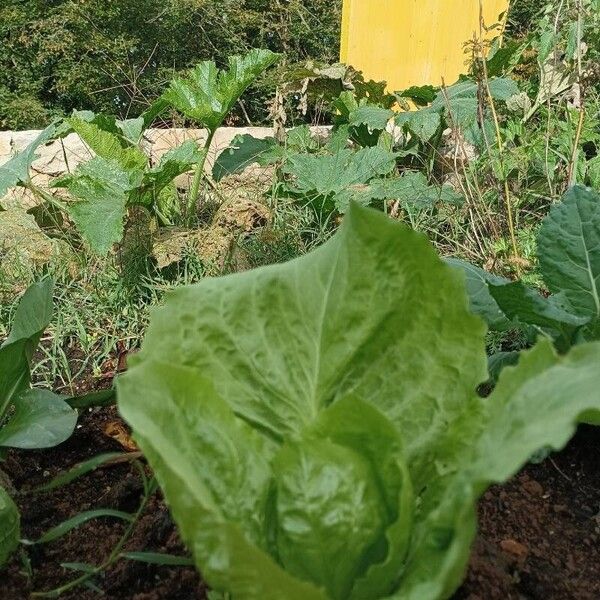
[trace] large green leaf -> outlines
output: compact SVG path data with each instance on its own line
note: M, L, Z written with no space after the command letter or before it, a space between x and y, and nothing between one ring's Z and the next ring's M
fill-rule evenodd
M534 452L547 447L559 450L566 444L574 432L578 422L585 421L600 424L600 395L598 366L600 359L600 343L596 342L574 347L566 356L558 356L549 340L542 340L532 350L522 353L518 366L505 368L501 374L497 385L486 406L488 410L486 430L477 443L475 467L479 478L484 484L504 481L519 469Z
M7 421L0 429L0 446L24 449L36 449L53 447L61 443L70 437L75 427L77 420L77 411L71 408L63 399L49 391L35 388L22 392L14 401L15 407Z
M136 438L153 467L186 543L206 579L214 589L228 590L237 597L271 600L327 600L313 585L300 582L285 572L260 546L265 546L265 514L270 473L268 462L275 451L274 443L258 434L248 425L235 417L230 407L217 396L212 385L190 367L166 362L149 361L139 365L130 375L119 379L119 394L132 400L121 404L120 409L125 417L136 424ZM145 398L138 393L143 383Z
M96 156L86 163L80 165L75 174L66 176L55 182L55 187L66 187L79 201L68 204L68 211L82 237L87 241L94 252L102 255L107 253L113 244L122 240L124 225L123 223L131 192L141 185L144 171L138 170L127 171L115 161Z
M320 202L343 213L348 207L350 199L356 199L363 194L367 205L373 197L364 187L365 184L377 177L391 173L395 166L395 154L380 147L376 146L363 148L355 152L349 149L344 149L334 154L321 155L297 154L289 156L283 170L294 178L289 190L301 197Z
M202 158L202 153L194 141L187 141L179 146L166 152L161 158L157 166L146 171L143 178L139 197L137 201L143 204L150 203L156 199L162 190L172 183L176 177L191 170Z
M37 345L42 332L49 325L53 311L53 300L54 282L51 277L47 277L29 286L19 302L11 326L9 334L2 346L6 346L18 340L26 338L31 339L32 351Z
M460 205L464 202L464 197L448 185L437 186L429 184L425 175L419 172L407 172L402 177L374 180L370 186L370 193L374 199L398 199L405 210L412 213L434 208L440 202L451 204Z
M287 263L229 277L206 280L199 285L178 289L171 296L167 307L156 313L139 360L169 356L171 362L191 367L213 381L218 391L239 415L280 439L311 421L317 413L335 399L354 391L367 401L376 395L378 404L393 417L400 416L413 425L407 448L426 442L420 434L427 429L433 437L437 420L431 421L439 404L453 406L487 376L483 338L484 324L468 313L460 274L444 266L423 235L415 233L377 213L353 207L333 239L308 256ZM439 321L438 297L445 308L444 338L429 323ZM429 390L415 389L409 381L428 381ZM412 399L425 396L433 402L412 403ZM396 368L389 375L387 365L392 356ZM437 373L450 377L454 384L443 383ZM413 274L425 270L431 277L419 278ZM419 362L418 356L428 355L427 365ZM453 302L441 301L445 296L458 298ZM442 418L436 426L444 427ZM387 373L384 379L378 369Z
M226 176L231 174L243 172L249 166L255 163L262 164L268 163L275 154L274 152L277 148L277 143L274 137L270 137L263 139L256 138L248 133L244 135L237 135L232 141L229 147L219 154L213 167L213 179L218 182Z
M129 372L118 380L119 405L156 474L184 538L209 585L240 600L274 599L439 600L449 597L461 581L476 528L475 501L489 483L510 477L539 447L564 445L578 419L596 420L600 406L600 345L587 344L559 359L547 340L525 355L516 368L505 369L491 398L479 399L474 390L488 378L484 322L469 312L463 273L441 261L425 238L381 214L353 205L336 234L315 252L290 262L176 289L164 307L154 313L146 339ZM543 412L544 427L534 424Z
M458 82L447 88L439 92L433 101L431 107L436 108L447 107L448 103L452 104L456 100L462 98L477 99L479 92L479 83L471 79L467 79ZM504 101L519 93L519 89L517 83L510 78L494 77L488 81L489 90L493 99Z
M187 117L198 122L214 132L221 124L239 98L261 73L274 64L280 56L268 50L255 49L243 56L230 57L228 70L219 71L213 61L200 62L186 77L174 79L163 96L164 100Z
M297 493L292 493L285 504L278 494L278 512L289 512L290 505L296 503L298 510L295 514L305 522L314 521L315 526L308 529L289 528L296 543L287 548L293 562L298 564L299 554L308 557L307 566L300 558L300 569L312 566L321 576L313 579L319 580L331 591L331 595L356 599L379 598L392 589L409 547L411 526L414 512L413 491L398 430L378 410L354 397L346 397L333 404L320 415L316 425L306 433L301 443L293 442L291 446L295 451L312 453L313 446L325 439L334 452L344 448L348 451L348 465L353 462L350 456L356 455L357 466L366 460L369 471L342 495L341 491L345 484L332 486L327 465L320 455L314 456L317 469L312 471L314 478L308 477L307 486L301 485ZM347 545L345 551L342 544L349 541L347 534L352 530L358 537L372 534L371 528L359 528L356 516L367 506L368 498L363 495L373 477L386 484L379 486L380 499L377 506L373 504L363 517L381 518L385 529L371 547L357 540ZM293 484L295 477L287 478L291 471L288 461L283 457L289 449L285 446L275 462L275 470L279 472L279 481L284 478ZM339 492L338 505L346 508L338 511L331 502L332 511L315 509L316 499L328 503ZM350 583L343 575L344 570L349 570L354 583L350 592ZM281 536L277 536L279 555L283 557ZM315 492L306 503L308 488ZM281 518L279 528L286 528ZM316 485L320 479L324 486ZM352 561L358 562L353 569ZM369 551L364 555L365 546Z
M405 127L422 142L426 143L434 136L441 126L441 119L440 112L436 110L428 108L424 108L419 110L399 113L396 118L396 123L402 127Z
M117 120L116 124L127 143L136 146L141 140L144 130L145 121L143 117L138 117L138 118L123 120Z
M488 287L491 295L508 319L514 322L517 321L526 326L530 325L539 328L553 336L560 344L563 349L567 349L571 344L577 330L589 322L589 318L577 316L564 310L556 301L554 296L546 298L535 289L528 286L521 282L513 282L499 285L489 284Z
M564 308L580 316L594 318L600 317L600 195L589 188L575 186L568 191L561 203L554 205L543 222L538 237L538 253L541 273L548 288L564 300Z
M22 183L27 183L30 178L29 172L32 164L36 158L36 151L38 147L52 139L55 135L57 130L57 124L53 123L45 129L22 151L0 166L0 201L9 188Z
M282 448L275 462L276 486L276 512L275 516L277 553L286 569L300 579L311 580L326 588L330 597L336 600L348 599L355 578L368 566L369 555L382 537L386 523L385 505L374 473L368 461L357 450L336 444L327 439L308 439L301 442L291 441Z
M20 537L20 518L18 510L14 502L3 487L0 485L0 568L18 546Z
M394 115L394 112L376 105L364 104L354 109L349 115L349 124L352 126L358 126L363 125L367 126L369 130L374 131L380 130L385 130L388 123Z
M136 147L124 147L119 137L102 128L93 122L89 122L77 117L74 117L67 120L71 127L94 152L98 157L115 162L123 169L129 171L143 170L148 161L147 157Z
M0 348L0 423L3 419L6 410L16 396L30 385L30 361L42 335L51 320L53 306L52 301L54 282L51 278L46 278L31 285L21 299L17 308L9 335Z
M406 128L423 143L428 142L439 130L442 123L442 115L445 115L446 124L462 131L469 143L479 143L481 136L478 123L479 113L479 84L471 80L464 80L438 92L430 106L414 111L403 112L397 115L396 120L397 124ZM519 92L518 86L513 80L506 78L490 78L489 83L489 89L493 99L505 101Z

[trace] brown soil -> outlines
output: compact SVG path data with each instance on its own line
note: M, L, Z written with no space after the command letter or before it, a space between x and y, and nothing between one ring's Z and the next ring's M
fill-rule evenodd
M531 465L507 484L488 491L479 506L480 530L464 585L453 600L590 600L600 598L600 429L583 427L565 450L538 465ZM51 527L81 511L102 507L132 512L137 508L142 491L139 474L130 462L100 468L65 487L46 494L18 496L24 538L35 539ZM16 556L0 576L0 599L5 600L25 600L31 591L47 591L74 578L74 574L59 565L65 562L84 562L96 564L109 554L125 528L121 521L105 518L91 521L55 542L28 548L33 577L26 577L22 560ZM103 433L107 424L117 419L114 408L88 412L80 418L80 426L70 440L54 450L42 452L11 452L3 468L11 478L17 490L24 491L49 480L52 476L91 456L108 451L123 450L119 443ZM95 583L105 591L105 598L137 600L193 600L205 598L205 586L192 568L154 566L121 560ZM178 555L186 554L164 503L155 495L135 529L126 550L162 552ZM61 596L68 600L90 600L100 598L96 592L80 588Z

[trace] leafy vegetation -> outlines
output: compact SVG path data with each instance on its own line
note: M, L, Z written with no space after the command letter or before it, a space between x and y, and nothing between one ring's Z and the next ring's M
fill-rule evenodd
M293 65L311 58L327 62L336 61L339 51L341 1L293 0L284 3L247 0L240 2L174 0L166 5L162 0L130 0L126 3L113 4L98 0L75 1L59 0L43 4L35 0L4 0L0 9L0 129L23 129L44 128L52 119L68 116L75 110L86 109L97 113L118 114L121 119L138 117L165 90L173 76L205 60L214 60L219 66L226 65L229 57L260 46L285 55L287 65ZM268 111L265 105L280 74L274 74L254 87L243 108L237 105L230 124L246 122L245 111L254 123L266 119Z
M483 401L474 391L486 377L483 324L467 312L464 285L456 271L443 264L423 237L375 212L352 206L336 235L312 254L288 263L180 289L153 319L143 349L130 372L119 381L119 409L133 427L139 443L156 472L181 531L205 578L214 588L240 598L388 598L445 598L459 585L475 530L475 501L489 484L504 481L521 467L533 452L548 445L558 449L567 441L580 417L600 419L597 366L600 346L588 343L560 359L543 340L521 359L519 366L505 372L491 396Z
M263 71L276 62L277 55L267 50L253 50L246 55L231 57L228 71L219 72L214 62L208 61L199 64L187 79L175 79L162 97L139 118L121 121L112 116L99 115L89 112L76 112L62 123L50 125L23 151L0 167L0 198L13 186L24 186L50 205L68 214L94 253L104 255L123 238L127 211L133 207L145 208L154 220L162 225L172 225L179 220L194 225L199 189L204 173L205 161L215 133L245 90ZM92 159L79 165L75 172L59 178L52 183L54 188L66 188L77 201L65 204L31 183L30 170L38 147L54 138L63 137L73 130L95 154ZM146 125L170 105L208 129L207 138L202 149L192 140L166 152L154 167L140 147ZM179 198L173 180L194 168L195 174L185 207L179 206Z
M600 203L600 196L591 189L579 186L571 188L561 203L553 206L542 223L537 242L540 271L550 295L543 295L534 287L520 281L513 282L496 278L471 265L455 260L453 264L467 271L467 277L473 281L470 288L472 310L484 318L491 330L504 331L515 327L536 330L552 338L558 350L564 352L574 344L598 339L598 319L600 315L597 286L600 275L600 261L597 254L598 238L600 231L597 214Z
M16 311L12 329L9 335L0 347L0 442L0 448L13 447L28 449L45 448L55 446L69 437L75 426L77 414L64 400L48 391L30 388L31 375L30 370L34 352L44 331L49 323L52 313L52 299L53 281L47 278L29 288L22 298Z
M30 287L21 300L15 315L12 330L0 347L0 457L9 448L34 449L53 447L67 439L73 431L77 420L77 413L63 399L49 391L30 387L31 374L30 369L34 351L51 318L53 281L48 278ZM4 563L20 542L18 509L0 481L0 565Z
M162 97L163 101L179 111L186 117L207 128L207 137L203 154L205 160L215 133L246 89L267 69L277 61L278 56L271 51L256 49L243 56L230 57L228 70L219 72L214 62L206 61L197 65L186 79L174 79ZM204 174L204 160L198 162L194 179L190 191L188 214L192 214L197 201L200 183Z
M139 568L197 566L217 598L446 598L461 584L476 526L475 505L486 489L566 444L578 423L600 424L598 321L600 144L600 23L596 0L512 3L505 39L467 43L465 74L458 81L394 91L345 65L296 61L307 56L333 60L337 3L271 2L131 2L121 7L90 1L32 8L24 29L25 1L0 7L0 67L10 47L12 66L0 72L0 123L48 126L32 143L0 168L0 459L0 557L30 577L47 555L38 549L103 519L114 520L119 531L102 557L61 564L74 578L36 595L55 598L81 588L110 593L108 572L121 560L137 561ZM57 448L43 460L68 454L69 464L25 488L7 477L26 449L54 446L71 434L78 412L97 405L111 420L117 380L120 410L133 427L140 451L124 430L111 440L128 452L105 448L72 467L72 450ZM134 476L123 483L127 501L77 508L40 530L18 514L25 497L51 493L94 471L126 462ZM134 533L146 511L160 510L159 483L188 549L140 547ZM239 136L207 166L208 148L220 126L264 119L269 102L272 137ZM151 146L156 130L181 124L206 128L198 138L156 153ZM39 173L34 161L41 150L61 154L65 173ZM76 134L90 153L72 169L62 142ZM26 248L37 250L42 259L17 264ZM319 35L298 35L321 17ZM257 39L266 50L247 50ZM95 411L81 422L97 424Z

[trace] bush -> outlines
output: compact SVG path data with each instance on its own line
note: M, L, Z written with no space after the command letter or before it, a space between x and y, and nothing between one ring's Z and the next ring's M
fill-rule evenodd
M115 113L121 116L136 116L159 94L174 72L187 68L201 60L212 59L222 66L229 55L243 52L252 47L261 47L284 53L289 64L313 57L327 62L338 59L341 1L307 0L123 0L117 3L98 0L4 0L0 9L0 128L35 128L45 125L55 114L69 114L74 108ZM253 121L266 118L264 85L247 101L246 112Z

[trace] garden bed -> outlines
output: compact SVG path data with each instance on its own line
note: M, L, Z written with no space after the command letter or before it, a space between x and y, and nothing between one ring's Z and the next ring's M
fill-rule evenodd
M582 427L565 450L549 457L540 464L531 464L507 484L490 488L479 504L480 532L476 542L465 582L455 596L455 600L518 600L591 600L600 597L600 534L600 432L592 427ZM46 494L18 496L18 502L22 515L23 538L35 539L60 522L82 511L101 507L133 512L138 506L142 489L139 475L131 462L102 467L66 486ZM97 563L110 553L125 528L120 521L105 518L91 521L55 542L32 548L29 554L33 578L25 577L21 558L15 556L0 581L0 597L4 600L23 600L32 591L50 590L73 578L73 573L59 566L66 562ZM54 450L39 452L11 452L4 466L17 489L23 492L47 481L53 476L98 453L124 450L120 443L105 433L107 425L121 422L114 408L90 411L80 419L80 426L72 438ZM138 600L205 599L206 587L192 568L156 566L121 559L97 582L108 598ZM147 551L183 555L185 551L166 507L157 494L151 501L126 547L130 551ZM91 600L99 597L97 593L78 588L62 597L66 599Z

